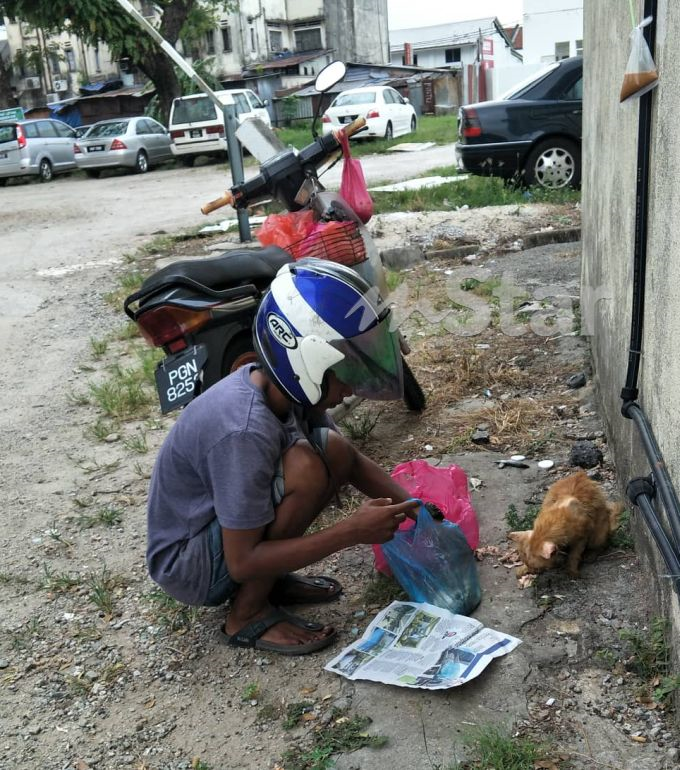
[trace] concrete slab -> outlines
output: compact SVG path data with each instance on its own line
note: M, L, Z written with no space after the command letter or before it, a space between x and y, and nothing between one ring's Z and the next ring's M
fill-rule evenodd
M468 179L468 175L459 175L455 176L432 176L413 179L389 185L369 188L369 192L395 192L411 190L415 190L440 186L444 184L459 182Z
M394 146L389 149L389 152L418 152L426 150L436 146L436 142L426 142L422 143L410 142L405 142Z

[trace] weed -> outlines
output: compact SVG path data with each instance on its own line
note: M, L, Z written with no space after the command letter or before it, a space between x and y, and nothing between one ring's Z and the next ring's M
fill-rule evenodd
M403 274L397 271L390 270L386 270L385 277L388 290L390 292L394 291L397 287L403 283L404 279Z
M653 689L653 695L655 700L660 703L667 703L672 695L680 688L680 676L675 675L662 677L658 685Z
M13 584L18 585L27 585L31 582L27 578L17 575L4 572L0 572L0 586Z
M87 584L90 590L89 598L92 604L107 617L111 617L114 613L114 590L119 583L117 579L111 575L105 566L100 574L90 574L87 579Z
M52 526L47 532L47 533L51 540L67 549L73 548L73 543L65 538L56 527Z
M109 436L115 433L119 429L118 424L114 421L108 421L102 418L98 418L95 423L89 426L86 431L86 434L99 441L104 441Z
M141 479L149 479L151 475L150 471L144 468L139 461L134 463L134 471L137 476Z
M28 621L17 630L13 631L11 635L11 645L14 650L25 650L30 648L35 640L44 637L44 630L42 622L39 618L34 617L30 617Z
M191 770L211 770L210 766L206 763L202 761L199 757L193 757L191 764Z
M531 505L527 506L524 513L520 514L514 504L511 504L505 514L505 518L509 528L513 531L518 531L532 529L535 520L540 509L539 505Z
M346 432L352 441L365 442L373 430L376 426L382 414L383 410L368 411L363 409L360 413L356 411L345 419L340 421L340 425Z
M138 289L145 278L139 270L132 270L121 275L118 280L118 287L104 296L105 301L116 309L120 309L126 297Z
M99 678L104 684L111 684L116 681L119 677L127 668L125 663L119 661L112 664L103 669Z
M127 341L135 338L140 336L140 332L139 329L135 323L131 321L127 321L116 333L116 338L120 341Z
M371 722L369 717L349 716L339 711L333 711L332 720L328 727L314 733L314 746L304 751L298 748L292 749L286 752L283 758L283 764L287 770L327 770L332 767L332 758L333 754L352 752L364 747L379 748L387 744L387 738L380 736L372 736L367 734L366 729Z
M620 514L618 527L612 535L610 539L610 544L614 547L626 550L634 550L635 546L631 529L631 513L628 509L624 509Z
M92 354L95 359L100 359L106 352L108 348L108 342L106 339L98 340L94 338L90 338L90 343Z
M572 304L573 318L573 330L577 335L581 335L582 319L582 315L580 301L578 300L573 300Z
M75 696L85 696L90 693L93 683L87 679L83 678L82 674L77 676L69 674L64 674L64 681L71 694Z
M172 632L184 633L195 625L200 613L199 608L180 603L160 589L156 589L146 595L152 606L152 615L155 621Z
M380 573L376 573L376 575L367 585L362 595L362 603L369 605L377 605L383 607L388 605L393 601L401 601L408 600L407 594L395 580Z
M66 394L67 401L72 404L76 406L82 406L90 404L90 400L86 394L77 392L73 390L68 390Z
M130 368L123 368L117 365L112 368L110 378L101 383L90 383L90 393L98 407L109 417L120 419L124 419L136 416L154 400L152 392L148 386L153 382L153 373L159 354L156 350L140 351L140 359L139 366Z
M280 714L280 709L276 705L272 704L266 704L258 710L257 716L257 720L261 722L270 722L275 720L279 718Z
M124 440L124 446L131 451L135 452L138 454L143 454L147 453L149 449L145 434L139 430L138 432Z
M286 708L286 713L283 722L283 728L287 730L295 728L300 722L304 714L313 711L314 703L307 701L288 704Z
M546 747L540 745L528 738L517 736L510 736L494 726L488 725L464 736L463 742L472 753L471 758L461 763L456 763L451 770L532 770L540 760L548 755Z
M670 663L670 653L667 639L668 621L663 618L657 617L652 619L649 629L622 629L619 633L620 638L627 644L632 654L626 662L627 668L646 680L667 676Z
M123 519L123 513L121 509L113 506L102 506L93 514L82 514L78 519L78 523L81 529L91 529L98 525L113 526L121 523Z
M241 694L241 700L245 702L253 700L257 698L259 694L259 684L256 682L251 682L244 688Z
M51 593L64 593L72 590L82 585L84 579L79 575L72 575L65 573L55 573L51 571L49 567L45 564L43 567L44 571L44 576L41 583L41 588Z
M606 669L613 669L619 660L619 656L612 650L602 648L595 651L595 656L602 664Z

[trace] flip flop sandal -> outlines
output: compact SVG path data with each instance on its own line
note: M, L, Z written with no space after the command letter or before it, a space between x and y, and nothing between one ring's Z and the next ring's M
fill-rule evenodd
M333 631L329 636L302 644L287 645L262 640L261 636L270 628L280 622L288 622L311 631L320 631L324 625L311 621L307 621L280 608L274 608L270 614L245 626L234 634L227 634L223 626L219 633L221 642L229 646L250 648L264 651L275 652L285 655L303 655L323 649L333 643L337 637L337 631Z
M307 576L294 573L289 573L277 581L268 599L274 604L306 604L325 603L336 600L342 592L342 586L336 579L326 576ZM310 593L309 597L300 596L291 599L290 595L295 593L304 588L318 589L318 593L314 594Z

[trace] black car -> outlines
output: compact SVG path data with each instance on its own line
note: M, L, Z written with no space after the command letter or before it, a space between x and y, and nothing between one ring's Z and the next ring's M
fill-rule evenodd
M547 188L579 187L581 179L581 149L583 57L573 57L554 63L527 82L522 83L500 100L471 104L460 108L458 118L458 141L456 145L456 155L459 168L470 173L498 177L529 185L537 184Z

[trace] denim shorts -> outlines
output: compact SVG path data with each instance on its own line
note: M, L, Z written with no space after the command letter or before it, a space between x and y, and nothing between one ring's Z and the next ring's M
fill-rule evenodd
M239 586L229 574L224 556L222 537L222 529L216 517L208 526L208 544L211 563L211 583L204 606L218 606L223 604L235 594ZM285 480L283 470L283 459L280 457L277 469L271 484L271 495L272 503L275 508L280 504L284 496L285 486ZM327 448L329 427L313 428L312 435L312 440L323 452Z

